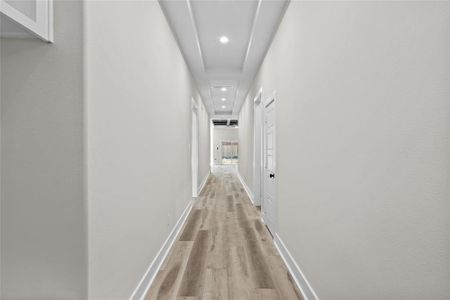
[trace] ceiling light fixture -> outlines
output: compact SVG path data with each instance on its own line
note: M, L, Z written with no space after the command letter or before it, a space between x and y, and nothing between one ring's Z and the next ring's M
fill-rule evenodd
M226 101L228 99L224 98L221 98L221 101Z
M227 107L224 105L221 106L223 110L224 109Z
M227 91L227 88L226 87L222 87L221 90L221 91L225 92L223 91Z
M221 36L219 39L219 41L223 44L225 44L229 42L229 38L226 36Z

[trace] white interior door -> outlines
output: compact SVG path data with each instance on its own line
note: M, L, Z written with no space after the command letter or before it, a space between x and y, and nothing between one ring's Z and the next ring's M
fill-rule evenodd
M273 235L276 231L277 217L276 186L276 152L275 109L275 99L273 98L265 103L264 110L264 176L263 181L264 185L263 192L264 197L263 198L262 209L264 221Z

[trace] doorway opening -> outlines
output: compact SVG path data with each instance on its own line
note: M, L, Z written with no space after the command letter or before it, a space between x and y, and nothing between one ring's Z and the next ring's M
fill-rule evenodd
M226 165L233 165L238 164L238 154L239 142L237 141L222 141L222 149L221 160L221 164Z
M212 163L213 167L227 166L233 169L237 169L237 165L239 161L239 143L238 130L237 126L228 126L214 125L212 132Z

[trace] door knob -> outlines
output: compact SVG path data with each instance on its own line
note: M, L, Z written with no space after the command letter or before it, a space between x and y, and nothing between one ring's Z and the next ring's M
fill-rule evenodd
M271 178L275 178L275 174L274 173L270 173L269 176Z

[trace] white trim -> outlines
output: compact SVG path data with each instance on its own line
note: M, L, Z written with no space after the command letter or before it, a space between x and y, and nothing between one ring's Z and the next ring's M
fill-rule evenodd
M198 112L199 108L198 109L198 104L194 98L195 97L191 97L192 109L193 110L195 110L195 112Z
M253 205L255 205L253 198L253 195L250 188L248 186L245 181L240 174L240 173L238 170L236 173L238 178L243 186L249 198Z
M268 212L266 205L266 190L267 152L266 146L267 146L266 132L267 130L266 125L267 119L266 110L269 105L273 104L273 132L274 138L272 142L273 144L272 152L273 160L272 162L273 166L273 173L277 174L277 123L276 101L277 99L276 90L274 90L271 96L262 101L262 112L263 116L262 121L262 144L263 148L262 157L262 179L263 177L262 183L261 208L261 213L267 227L273 234L277 232L278 219L277 178L276 176L274 182L274 187L272 211ZM272 218L268 218L269 214Z
M255 104L260 104L262 101L262 87L261 87L258 92L256 96L255 96L253 100Z
M208 179L210 175L211 171L209 170L202 182L198 188L197 196L198 195L200 195L204 187L205 186Z
M298 288L299 288L305 300L320 300L316 294L306 278L301 270L281 239L278 234L274 234L274 240L275 246L280 254L280 255Z
M190 145L191 159L191 168L192 174L191 172L192 186L192 197L198 197L198 188L199 180L198 176L199 168L199 123L198 106L196 102L192 96L191 98L192 105L191 122L191 141Z
M35 20L26 15L22 12L9 4L5 0L0 0L0 12L18 24L31 33L44 41L52 43L53 41L53 5L52 0L46 0L36 1ZM21 37L24 35L20 32L19 37ZM10 34L7 36L14 36L14 33Z
M204 72L206 70L204 60L203 53L199 37L197 24L195 19L193 11L191 5L190 0L186 0L186 3L188 10L191 22L191 25L193 29L194 33L196 46L200 56L200 58L202 69Z
M262 205L262 200L264 183L263 180L264 176L263 155L263 121L264 117L263 113L264 111L262 105L262 86L253 101L254 103L253 114L254 112L253 133L253 195L253 199L256 205ZM256 161L257 153L259 153L259 161ZM256 141L259 137L259 143Z
M48 13L47 17L48 21L47 23L48 29L48 42L53 43L54 43L54 11L53 0L48 0Z
M132 300L143 300L147 293L151 285L169 252L181 231L186 220L193 206L193 200L191 200L183 212L176 224L173 228L168 237L155 257L142 278L129 299Z
M214 144L213 135L214 127L211 117L209 120L209 132L210 154L210 170L212 170L214 165Z
M259 0L257 6L257 8L253 17L252 25L251 29L251 33L249 38L245 56L241 69L244 70L246 69L248 58L250 51L251 47L253 43L255 32L256 26L258 19L262 2L262 0ZM236 97L235 99L237 99L237 94Z

